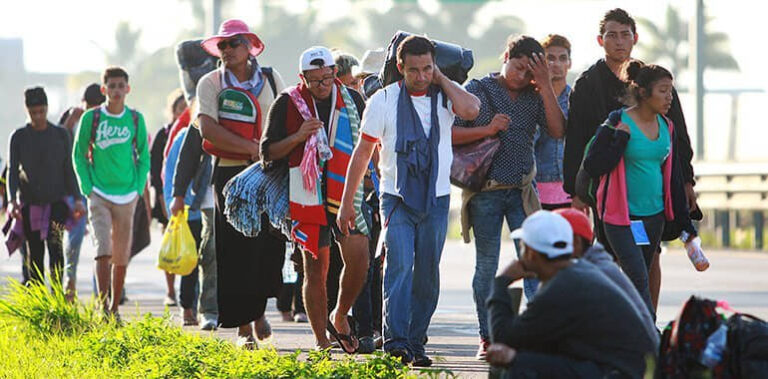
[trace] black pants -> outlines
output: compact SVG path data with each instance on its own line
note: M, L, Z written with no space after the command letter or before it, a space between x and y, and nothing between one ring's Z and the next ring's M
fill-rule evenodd
M217 275L217 297L220 327L231 328L241 326L258 319L264 315L267 298L278 296L282 283L282 268L285 255L285 239L277 236L265 229L255 238L246 237L233 228L228 222L224 213L225 199L223 195L223 188L230 179L246 168L242 167L217 167L213 175L216 198L215 219L215 232ZM265 215L262 221L265 226L268 222Z
M601 378L606 377L607 372L595 363L588 361L581 361L561 356L522 351L518 351L510 366L506 367L504 377L505 378ZM608 377L615 377L613 374Z
M199 290L198 281L199 275L199 265L189 274L181 277L180 290L180 303L182 308L187 309L197 309ZM198 219L199 220L189 220L188 223L195 241L197 251L199 251L201 241L202 225L202 220Z
M47 246L49 258L49 269L52 276L52 280L61 283L64 266L63 249L63 223L67 216L68 208L66 204L62 202L58 202L51 205L51 214L48 229L48 234L46 239L42 241L40 231L31 231L29 206L22 207L22 214L27 253L25 264L27 268L30 281L35 281L40 283L44 282L43 274L45 270L44 263L45 251Z
M303 302L302 285L304 276L303 273L303 258L300 249L295 248L291 256L291 260L297 275L297 279L295 283L284 283L281 290L280 294L277 299L277 307L280 312L292 312L294 315L298 313L306 313Z
M381 227L380 223L376 220L369 223L370 227L369 250L369 263L367 277L366 281L352 308L353 314L357 321L358 325L358 337L371 337L374 330L378 330L381 334L381 291L382 287L381 276L381 259L378 265L375 258ZM376 208L372 217L378 217Z

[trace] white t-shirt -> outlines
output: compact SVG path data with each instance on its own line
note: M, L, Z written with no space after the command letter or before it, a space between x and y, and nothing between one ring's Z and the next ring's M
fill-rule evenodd
M379 168L382 176L380 187L382 192L393 195L398 196L396 188L397 176L397 155L395 148L397 137L397 106L399 94L401 89L399 83L393 83L375 93L368 101L363 115L361 128L364 138L373 138L381 142L382 147L380 153ZM452 141L451 129L455 118L451 101L447 100L447 107L443 107L442 92L437 99L437 108L440 131L440 139L438 147L438 156L439 164L436 185L436 196L442 196L450 194L451 190L450 181L450 170L453 159ZM419 96L411 95L411 99L424 129L425 134L429 135L431 128L431 99L425 95Z

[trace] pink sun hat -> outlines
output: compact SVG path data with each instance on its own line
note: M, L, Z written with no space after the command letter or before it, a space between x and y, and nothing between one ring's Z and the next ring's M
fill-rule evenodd
M265 47L263 43L256 34L250 32L247 25L242 20L234 19L230 19L223 22L220 27L218 34L212 37L205 39L201 44L203 49L210 54L216 57L220 57L220 52L217 46L217 44L220 40L229 38L238 35L242 35L250 40L252 46L249 51L252 56L257 56L263 51Z

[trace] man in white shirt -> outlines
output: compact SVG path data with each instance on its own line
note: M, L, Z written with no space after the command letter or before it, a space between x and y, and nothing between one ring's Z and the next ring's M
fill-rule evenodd
M411 36L402 41L397 51L398 69L405 79L381 89L369 100L362 121L362 137L354 151L348 170L344 193L337 220L339 227L345 235L354 224L353 201L355 190L361 181L376 145L381 144L379 167L381 172L381 209L384 228L383 235L387 249L384 279L384 349L390 354L419 367L430 366L432 362L425 352L423 343L431 317L436 308L439 292L439 262L445 239L448 219L450 184L450 168L452 163L451 128L456 115L466 119L474 119L479 112L480 100L442 74L436 65L434 43L422 36Z

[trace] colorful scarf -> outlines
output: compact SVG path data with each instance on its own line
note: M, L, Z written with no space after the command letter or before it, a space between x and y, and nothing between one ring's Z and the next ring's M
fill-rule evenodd
M305 144L298 145L289 155L289 204L292 223L292 238L301 248L316 256L319 250L319 241L320 227L327 225L326 211L337 215L343 194L346 173L354 147L359 139L360 118L355 103L347 90L337 79L332 96L337 96L332 101L331 119L328 129L328 143L333 157L325 163L318 157L313 157L317 168L315 178L306 178L301 166L313 160L305 156L305 150L311 154L319 154L319 149L305 149ZM296 132L307 116L318 117L314 108L307 105L314 101L304 83L286 90L291 96L285 125L289 135ZM358 186L354 197L355 221L356 229L367 236L368 230L361 208L363 197L363 183ZM323 165L326 165L326 198L322 199ZM314 185L305 185L306 179L315 181Z

